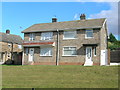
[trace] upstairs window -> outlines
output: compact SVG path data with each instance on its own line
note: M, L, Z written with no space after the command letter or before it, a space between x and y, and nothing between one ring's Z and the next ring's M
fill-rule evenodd
M8 43L8 48L11 48L12 46L12 45Z
M45 33L41 33L41 40L52 40L53 38L53 32L43 32Z
M35 34L34 33L30 33L29 40L30 41L36 40L35 39Z
M76 37L76 31L64 31L64 34L63 39L75 39Z
M93 36L93 30L86 30L86 38L92 38Z

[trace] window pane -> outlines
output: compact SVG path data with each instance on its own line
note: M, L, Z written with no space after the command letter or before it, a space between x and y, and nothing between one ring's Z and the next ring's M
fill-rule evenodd
M69 47L64 47L64 50L69 50Z
M86 36L89 37L93 37L93 30L86 30Z
M40 51L40 55L45 56L51 56L52 54L52 48L41 48Z
M30 39L29 40L31 41L35 39L35 34L34 33L30 33Z
M94 49L94 55L96 55L96 46Z
M41 33L41 40L51 40L53 37L53 32L47 32L45 33Z
M24 53L28 54L28 48L26 48L26 52Z
M64 55L72 55L71 52L72 51L64 51Z
M77 54L76 51L76 47L64 47L64 55L76 55Z
M64 31L64 38L76 38L76 31Z

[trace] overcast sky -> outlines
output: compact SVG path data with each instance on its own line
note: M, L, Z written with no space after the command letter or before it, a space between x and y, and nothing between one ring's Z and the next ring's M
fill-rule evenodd
M5 2L2 2L2 28L0 28L3 31L1 32L5 32L6 29L10 29L12 34L16 34L21 36L23 39L23 34L20 32L23 30L34 24L39 23L46 23L51 22L51 18L54 16L56 16L58 19L58 21L64 21L79 20L79 14L84 13L85 13L88 19L101 18L107 18L107 21L109 33L113 32L112 33L118 38L118 3L116 2L103 2L106 0L98 0L101 2L92 2L97 0L91 0L91 2L87 2L89 0L84 0L84 3L83 0L70 0L67 2L60 2L61 0L57 2L47 2L48 0L45 0L46 2L7 2L9 0L4 0ZM69 2L71 1L76 1L74 2ZM105 1L109 1L111 0L107 0ZM34 0L30 0L32 1ZM37 1L39 0L35 0ZM55 0L51 0L53 1Z

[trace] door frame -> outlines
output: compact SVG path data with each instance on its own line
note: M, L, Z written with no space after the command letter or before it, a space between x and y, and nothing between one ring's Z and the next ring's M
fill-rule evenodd
M86 59L85 60L89 62L91 61L92 61L92 47L91 46L87 46L86 49ZM90 48L91 50L91 60L89 61L87 58L87 49Z
M29 48L29 50L28 61L30 62L34 60L34 48ZM33 49L33 54L32 52L33 56L31 61L30 58L31 57L30 54L31 49Z

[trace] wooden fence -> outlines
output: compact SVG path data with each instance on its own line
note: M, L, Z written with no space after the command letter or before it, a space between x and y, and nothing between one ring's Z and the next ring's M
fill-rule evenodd
M115 51L108 50L108 61L111 61L108 63L120 63L120 50L113 50Z

